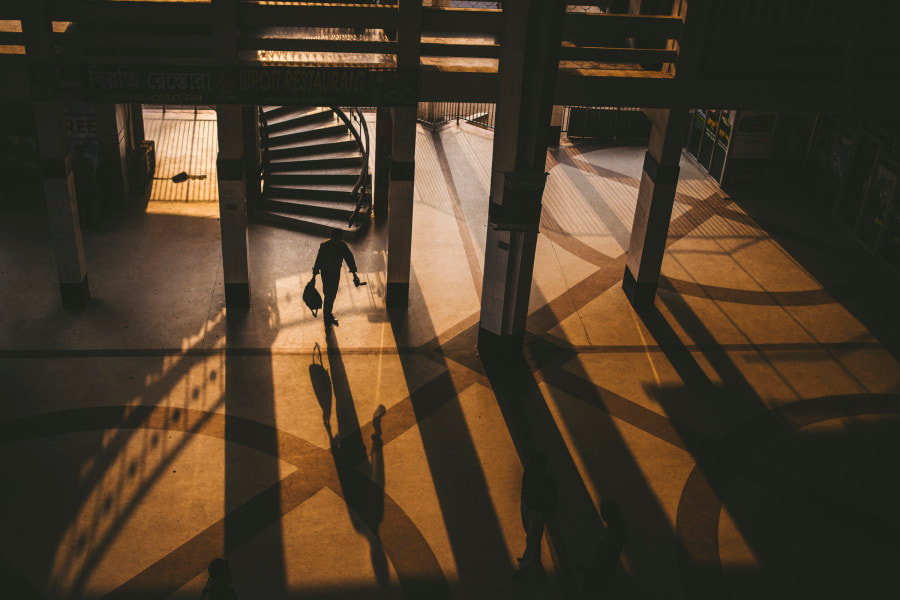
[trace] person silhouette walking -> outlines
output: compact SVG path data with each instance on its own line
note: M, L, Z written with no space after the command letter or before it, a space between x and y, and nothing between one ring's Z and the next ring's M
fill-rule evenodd
M584 573L584 586L581 598L585 600L605 600L608 596L610 585L620 568L620 555L623 549L628 533L628 523L621 515L621 509L619 503L612 499L605 499L600 506L600 513L605 526L599 536L598 542L591 563L581 568Z
M322 242L319 248L313 269L313 278L321 272L323 289L323 315L325 327L329 328L334 325L339 325L338 321L333 314L333 307L340 281L341 264L345 261L353 277L354 284L359 286L360 282L354 257L347 244L342 241L342 231L336 227L332 232L329 240Z
M557 488L556 481L547 469L547 456L540 452L536 452L532 455L527 464L523 475L521 495L521 516L526 535L526 547L522 557L518 559L519 566L514 575L515 579L524 577L526 573L541 570L541 542L546 522L556 509L557 503Z

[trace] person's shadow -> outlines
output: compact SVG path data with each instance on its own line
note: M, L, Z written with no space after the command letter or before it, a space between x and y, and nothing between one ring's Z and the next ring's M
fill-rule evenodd
M373 417L373 429L371 451L367 451L362 435L350 386L334 331L329 331L326 338L330 370L330 383L325 383L328 372L323 365L319 353L319 364L310 364L310 375L316 395L323 412L323 420L331 442L331 450L349 515L356 531L367 537L370 547L370 556L377 584L383 598L390 596L390 576L387 561L379 535L379 528L384 516L384 465L382 453L381 419L385 412L384 405L379 405ZM338 432L333 436L330 423L332 392Z
M309 374L313 389L322 411L323 423L329 437L329 443L334 441L331 424L332 404L332 385L330 375L324 364L320 347L317 341L314 347L312 363L309 366Z

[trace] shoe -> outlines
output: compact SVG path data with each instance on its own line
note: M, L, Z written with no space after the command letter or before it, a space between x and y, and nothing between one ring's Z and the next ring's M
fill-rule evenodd
M330 322L331 325L335 326L339 326L339 322L336 318L332 317L329 322Z

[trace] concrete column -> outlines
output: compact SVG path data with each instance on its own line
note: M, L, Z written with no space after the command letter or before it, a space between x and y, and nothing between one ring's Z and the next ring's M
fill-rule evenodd
M390 107L378 107L376 113L375 142L374 146L375 158L373 196L373 210L375 219L380 222L387 217L388 207L390 171L393 130Z
M524 0L503 5L504 32L499 71L499 92L494 140L488 229L486 242L479 345L511 350L520 349L524 338L535 252L541 212L541 201L546 177L545 170L547 145L556 80L564 3L558 0Z
M245 196L247 200L247 205L251 208L255 206L260 197L260 189L261 181L259 172L261 161L261 153L259 133L259 127L258 106L242 106L242 135L245 181Z
M678 179L680 158L689 116L688 109L654 109L645 111L652 122L651 138L645 157L628 252L623 284L623 288L631 304L639 310L653 306L665 248Z
M408 307L409 297L410 266L415 160L415 146L417 107L414 105L390 108L392 133L388 209L388 241L386 306L390 308ZM398 68L414 73L418 72L419 65L422 13L422 0L401 0L398 9L398 34L397 60Z
M130 104L130 116L131 120L130 124L131 130L131 151L135 152L145 140L145 134L142 105L138 103L134 104Z
M414 193L416 115L416 107L397 107L391 109L392 133L391 159L389 169L388 250L386 307L408 307L410 271L412 220Z
M105 196L105 201L110 202L114 206L122 207L126 202L129 196L127 149L127 117L125 105L104 103L98 103L93 105L97 126L97 136L99 145L98 154L98 178L102 176L103 180L98 182Z
M41 157L41 166L45 198L48 210L49 224L63 305L68 308L83 308L88 302L90 295L75 191L74 178L66 133L63 105L57 102L35 102L34 107L36 128Z
M551 120L548 145L552 148L558 148L560 143L561 134L566 108L565 106L554 105L552 109Z
M71 159L65 124L65 116L63 104L59 102L34 102L33 106L37 140L40 149L42 177L50 231L63 306L70 308L81 308L87 305L90 295L80 226L79 221ZM51 41L51 22L45 9L45 2L37 0L23 5L22 24L28 50L28 61L43 61L52 60L53 56Z
M217 117L219 150L217 160L217 169L225 296L227 309L242 309L249 308L250 303L246 187L244 167L243 145L242 112L241 107L236 105L220 105L216 107Z

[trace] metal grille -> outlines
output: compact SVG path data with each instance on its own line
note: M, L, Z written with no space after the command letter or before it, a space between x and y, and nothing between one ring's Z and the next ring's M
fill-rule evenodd
M602 1L592 4L566 4L566 12L571 13L596 14L600 14L609 12L611 1L607 0L608 1Z
M487 129L495 129L496 105L491 103L430 102L428 103L419 103L417 117L419 121L434 128L454 121L458 124L461 120Z
M499 9L501 2L497 1L477 0L423 0L423 6L428 6L450 8L462 8L485 9Z
M568 107L567 118L564 122L563 129L569 137L586 137L598 139L622 145L645 145L649 140L651 123L641 109L628 107Z

